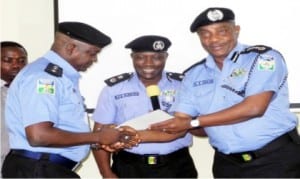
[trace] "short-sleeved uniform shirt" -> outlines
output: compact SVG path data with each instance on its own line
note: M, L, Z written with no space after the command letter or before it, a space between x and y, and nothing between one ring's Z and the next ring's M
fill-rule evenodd
M222 71L218 68L212 56L209 56L200 63L189 70L186 74L175 105L173 110L189 114L192 116L210 114L230 107L241 102L247 97L267 91L275 92L273 97L266 111L263 116L250 119L246 121L230 125L225 125L205 127L205 131L209 137L209 143L220 151L227 154L254 150L260 148L277 137L295 128L297 124L297 117L289 111L289 101L287 79L287 69L286 64L282 56L278 51L271 49L265 51L258 47L249 47L245 45L238 44L224 61Z
M118 83L112 86L108 86L104 87L98 99L98 103L92 118L97 122L103 124L116 124L118 125L126 121L142 115L147 113L153 110L150 98L147 95L146 88L138 78L136 73L133 73L130 78L124 81ZM170 142L162 143L142 143L137 146L130 149L126 149L127 151L138 154L167 154L175 151L184 147L190 146L192 142L192 137L189 133L183 137ZM169 113L171 113L170 109L175 101L175 96L178 89L180 85L180 81L172 79L166 75L166 72L163 72L162 78L158 84L160 91L159 100L161 109Z
M79 84L80 74L68 63L53 51L49 51L42 57L25 67L17 76L9 88L6 109L6 120L9 130L10 145L12 149L23 149L32 151L43 152L56 153L75 161L80 161L89 153L89 145L81 145L61 148L59 147L34 147L29 144L26 138L25 129L28 126L43 122L52 122L54 127L71 132L89 132L90 130L85 114L83 100L79 90ZM55 64L64 70L61 78L44 71L49 63Z

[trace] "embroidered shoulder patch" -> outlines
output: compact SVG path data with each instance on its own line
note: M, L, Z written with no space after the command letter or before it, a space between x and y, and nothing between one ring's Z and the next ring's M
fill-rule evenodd
M112 86L126 80L131 78L133 73L122 73L124 74L117 75L105 80L104 82L109 86Z
M54 80L50 79L38 79L37 82L37 93L40 94L46 94L55 95L55 91L56 91L55 87L55 83Z
M274 71L276 66L276 63L273 57L269 55L260 55L258 61L258 70L263 71Z

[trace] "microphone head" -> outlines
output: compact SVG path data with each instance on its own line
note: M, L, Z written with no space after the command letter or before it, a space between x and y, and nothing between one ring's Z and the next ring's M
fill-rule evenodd
M158 86L159 85L151 85L146 88L147 94L149 97L155 96L159 96L160 94L160 90Z

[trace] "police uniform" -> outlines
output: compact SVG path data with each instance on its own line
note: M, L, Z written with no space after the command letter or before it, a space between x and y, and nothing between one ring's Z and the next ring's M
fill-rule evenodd
M197 173L191 157L187 148L192 144L192 136L188 134L183 137L170 142L158 143L142 143L130 149L113 154L113 161L112 170L120 177L134 177L136 178L151 177L155 178L166 177L174 178L179 177L197 177ZM145 86L139 79L136 72L132 73L127 73L115 76L106 80L107 86L102 90L98 100L97 106L93 115L93 119L97 122L103 124L109 124L113 123L119 125L129 120L147 113L153 110L150 98L148 97ZM160 109L169 113L171 113L170 109L175 101L175 96L181 82L182 75L163 71L161 79L158 84L160 90L159 101ZM165 51L169 46L164 38L155 36L144 36L134 40L125 47L132 48L133 51L157 51L152 48L159 46L158 51Z
M213 171L215 177L248 177L267 176L271 177L288 176L299 176L300 158L300 152L299 137L296 131L298 122L296 116L289 111L287 76L288 74L286 64L281 54L277 51L269 47L260 45L256 46L250 46L238 44L224 60L222 71L219 70L212 56L209 56L187 70L177 100L175 111L186 113L192 116L199 116L221 111L241 102L246 98L253 95L267 91L273 91L274 95L266 111L262 116L253 118L249 120L233 124L205 127L211 146L216 149ZM208 17L200 14L192 25L191 30L193 33L202 23L207 24ZM289 166L299 166L284 173L277 173L277 171L283 171L281 164L276 165L276 161L284 161L288 162L282 162ZM212 8L204 11L204 14L213 13L223 13L222 9L218 8ZM264 168L260 166L274 161L274 165ZM231 16L226 16L226 12L218 16L232 20Z
M50 50L42 57L24 67L14 80L10 86L7 100L6 113L6 121L9 131L9 141L11 150L4 163L3 170L3 177L18 176L19 170L23 172L23 177L41 177L45 174L52 177L79 177L77 174L71 171L76 165L86 157L89 151L89 145L81 145L66 147L35 147L29 144L26 137L25 128L31 125L43 122L49 122L53 123L54 127L63 130L73 132L89 132L90 130L88 123L85 117L85 111L82 97L79 90L79 82L80 76L79 72L75 69L64 59L55 52ZM103 47L110 42L110 38L102 34L92 27L83 23L75 22L64 22L59 25L59 32L63 33L73 38L101 47ZM40 170L44 172L41 176L39 174Z

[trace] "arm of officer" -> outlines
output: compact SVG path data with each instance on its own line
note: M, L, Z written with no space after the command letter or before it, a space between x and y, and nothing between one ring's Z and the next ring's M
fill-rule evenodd
M140 137L141 143L152 142L168 142L184 136L187 133L183 132L171 134L161 131L157 131L151 130L145 129L147 130L140 130L139 129L138 134Z
M193 135L199 137L207 137L207 135L203 127L196 127L198 128L194 128L187 130Z
M111 170L111 153L107 151L101 149L99 150L93 150L93 155L97 164L99 171L101 174L103 178L117 178L116 174Z
M95 143L106 144L106 145L114 143L118 141L120 136L120 131L117 129L109 127L104 127L99 131L93 132L79 133L62 130L58 128L54 127L53 122L43 122L30 125L25 128L27 138L31 146L39 146L60 147L87 144Z
M207 135L203 127L195 127L197 128L192 128L187 131L189 132L193 135L199 137L207 137ZM188 114L176 112L175 115L176 116L190 119L191 118L193 117L189 115Z
M209 114L198 117L198 120L200 120L201 126L209 126L218 125L231 124L240 122L248 120L255 117L259 117L262 116L265 112L271 100L274 93L273 91L267 91L261 93L250 96L244 99L242 102L235 105L229 108L222 110L221 111Z
M266 91L261 93L250 96L246 98L241 102L226 109L220 111L205 115L200 115L197 119L202 127L208 126L221 125L231 124L240 122L248 120L252 118L262 116L266 110L271 100L274 93L273 91ZM173 133L185 131L192 128L191 124L190 126L191 117L183 116L182 113L175 113L175 118L170 119L159 123L153 124L150 127L151 130L161 130L165 129L166 132Z

